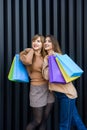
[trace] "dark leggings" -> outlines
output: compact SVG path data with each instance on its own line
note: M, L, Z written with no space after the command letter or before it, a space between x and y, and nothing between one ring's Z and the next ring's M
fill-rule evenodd
M45 106L43 107L32 108L33 112L33 118L32 122L29 123L26 129L27 130L33 130L38 126L39 126L39 130L45 130L46 128L46 123L52 109L53 105L53 103L50 103Z

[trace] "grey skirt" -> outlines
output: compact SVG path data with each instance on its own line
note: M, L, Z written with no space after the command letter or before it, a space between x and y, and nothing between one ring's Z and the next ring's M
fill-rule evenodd
M30 88L30 95L29 93L30 99L30 106L33 107L42 107L47 105L47 103L53 103L55 100L54 94L48 90L48 86L46 85L35 86L31 85Z

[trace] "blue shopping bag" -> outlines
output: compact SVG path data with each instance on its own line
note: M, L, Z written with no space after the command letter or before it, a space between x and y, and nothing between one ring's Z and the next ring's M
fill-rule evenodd
M16 54L13 60L10 70L8 75L8 79L11 81L18 82L29 82L29 79L27 71L25 67L22 62L21 62L19 58L19 54Z
M58 60L63 68L70 77L78 76L82 76L80 75L84 72L83 71L71 58L66 54L62 55L58 54L55 54L55 57L59 59Z

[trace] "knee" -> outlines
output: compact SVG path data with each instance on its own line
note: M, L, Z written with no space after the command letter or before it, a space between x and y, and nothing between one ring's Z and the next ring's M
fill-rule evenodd
M26 130L30 130L35 128L40 125L41 121L42 120L35 120L35 119L31 122L30 122L26 129Z
M40 118L39 120L35 120L34 123L38 125L37 126L41 124L42 120Z

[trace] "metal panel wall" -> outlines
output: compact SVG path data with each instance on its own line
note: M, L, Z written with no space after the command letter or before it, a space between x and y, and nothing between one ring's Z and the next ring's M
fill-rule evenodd
M87 42L87 0L0 0L0 62L0 116L0 130L25 130L26 126L30 120L32 115L31 110L29 106L29 100L28 96L29 92L29 84L15 83L10 82L7 78L11 63L13 58L15 54L20 52L22 50L27 47L31 47L31 39L34 34L39 33L44 35L48 34L52 34L56 36L60 43L63 53L65 53L69 54L74 61L84 70L84 73L81 78L76 81L75 82L76 88L78 92L77 106L79 111L79 113L82 119L86 125L87 127L87 105L86 101L87 97ZM57 126L58 124L58 113L59 111L57 101L56 101L54 105L54 108L50 117L47 123L47 130L58 130Z

